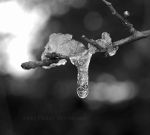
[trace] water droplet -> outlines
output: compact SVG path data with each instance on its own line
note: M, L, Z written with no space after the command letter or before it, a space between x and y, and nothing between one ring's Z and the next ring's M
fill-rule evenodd
M88 92L88 87L86 88L82 87L78 87L80 88L77 88L77 93L80 98L86 98L88 96L89 90Z

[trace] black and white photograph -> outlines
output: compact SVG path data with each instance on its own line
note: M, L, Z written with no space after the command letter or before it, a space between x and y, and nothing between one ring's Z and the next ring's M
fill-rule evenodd
M150 0L0 0L0 135L150 135Z

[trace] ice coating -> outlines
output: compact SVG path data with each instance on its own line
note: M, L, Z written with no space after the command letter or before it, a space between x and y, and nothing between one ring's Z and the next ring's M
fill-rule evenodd
M78 73L77 76L77 93L80 98L86 98L89 92L88 85L89 78L88 75L89 65L91 58L92 54L88 52L87 52L81 57L71 57L70 59L73 65L74 64L77 68Z
M41 56L41 60L49 59L46 56L47 54L56 53L66 56L70 59L71 63L75 65L77 68L78 73L77 76L77 93L80 98L86 98L89 92L88 87L88 73L89 65L92 55L93 54L95 53L97 49L93 46L89 44L88 45L89 49L88 49L81 43L77 41L72 39L72 35L68 34L63 34L59 33L57 34L53 33L55 34L50 35L49 40L46 46L45 45L45 49ZM62 59L57 62L59 63L54 63L48 66L44 66L43 68L48 69L56 66L65 65L67 61L66 59Z
M55 34L51 34L49 38L49 40L41 57L41 59L43 59L46 53L54 53L52 52L58 53L62 55L70 57L71 56L75 56L77 54L82 53L85 49L84 45L81 43L77 41L72 39L72 35L68 34L64 34L58 33L59 34L53 33Z
M41 56L41 60L47 59L46 54L55 52L56 53L66 56L70 57L74 56L74 57L83 53L87 51L85 48L85 46L81 43L77 41L72 39L72 35L68 34L63 34L59 33L57 34L55 33L50 35L49 40L45 47L45 49ZM48 69L56 66L65 65L67 61L64 59L61 60L57 63L52 64L49 66L45 66L42 68Z

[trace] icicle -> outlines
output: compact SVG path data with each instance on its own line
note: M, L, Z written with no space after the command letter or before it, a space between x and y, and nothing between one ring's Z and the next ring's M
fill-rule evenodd
M77 57L70 58L70 59L73 65L74 64L77 68L78 73L77 76L77 93L80 98L86 98L89 92L88 85L88 78L89 80L88 73L89 65L92 54L88 52L85 54L85 55Z
M89 92L88 87L88 68L84 68L84 66L80 66L78 67L77 68L78 72L77 79L77 86L78 84L77 89L77 93L80 98L86 98Z

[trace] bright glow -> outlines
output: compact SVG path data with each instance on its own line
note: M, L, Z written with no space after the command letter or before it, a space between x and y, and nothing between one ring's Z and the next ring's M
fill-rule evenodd
M7 72L15 76L27 76L32 75L33 71L33 70L28 71L24 70L20 67L21 63L24 62L31 60L33 60L34 59L30 53L30 49L31 49L29 45L30 45L29 40L31 38L25 37L18 37L16 38L15 38L10 42L6 51L6 52L8 56L8 62L6 66L6 68Z
M134 83L128 81L120 82L116 80L115 79L114 77L110 75L105 74L100 76L102 77L100 79L99 77L99 82L94 82L90 84L91 86L91 92L88 98L89 101L101 101L113 103L117 103L122 101L131 99L132 98L136 95L136 85L135 87Z
M23 6L18 4L16 1L9 1L5 2L1 2L0 5L0 33L4 33L4 34L8 33L12 35L12 38L6 44L5 52L7 56L6 62L7 60L6 67L6 72L12 74L13 76L17 76L26 77L30 75L34 72L34 70L28 71L23 70L20 66L22 62L25 62L30 60L34 60L31 50L33 49L32 43L35 39L38 31L45 22L46 20L46 16L42 15L42 13L40 9L35 9L30 11L23 8Z
M0 27L0 31L4 33L11 33L15 35L20 35L20 33L29 33L29 29L30 31L33 27L36 20L35 19L35 14L33 13L28 13L27 11L23 10L23 9L17 2L13 1L7 1L9 2L4 2L0 3L0 20L1 18Z

